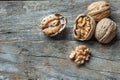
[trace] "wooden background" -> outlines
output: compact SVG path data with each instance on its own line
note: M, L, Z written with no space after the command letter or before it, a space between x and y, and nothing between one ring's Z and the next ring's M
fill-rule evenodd
M0 1L0 80L120 80L120 0L106 0L111 4L112 8L112 12L110 16L117 24L117 34L113 41L109 44L105 45L98 43L94 37L89 41L81 42L74 39L72 32L74 21L77 15L81 13L86 13L87 6L91 3L98 0L44 0L40 1ZM39 27L40 22L44 17L54 13L60 13L66 16L68 22L66 27L64 31L56 37L50 38L44 35ZM86 45L91 49L92 53L92 55L90 61L85 64L81 66L76 66L68 57L71 52L78 45L82 45L80 44L84 44Z

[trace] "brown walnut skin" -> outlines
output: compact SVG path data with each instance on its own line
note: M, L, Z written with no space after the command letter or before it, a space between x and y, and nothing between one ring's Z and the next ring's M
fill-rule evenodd
M84 45L79 45L81 46L77 46L74 51L73 50L69 57L70 59L74 60L75 63L79 65L79 64L83 64L87 61L89 60L91 53L89 49Z
M111 11L111 9L109 3L108 3L105 1L96 1L98 2L94 2L88 6L87 11L88 11L88 15L92 16L95 20L97 22L104 18L106 18L110 15Z
M108 43L115 37L117 29L116 24L115 22L108 18L105 18L100 21L98 23L96 27L95 36L97 40L101 43L106 44Z
M66 18L61 14L56 13L58 14L53 14L46 17L42 20L40 26L44 34L46 34L46 35L51 37L54 36L55 36L61 32L65 27L67 22Z
M73 32L75 39L82 41L88 40L91 39L92 36L94 32L96 24L95 20L90 16L85 14L82 14L78 15L75 21L74 28L73 27Z

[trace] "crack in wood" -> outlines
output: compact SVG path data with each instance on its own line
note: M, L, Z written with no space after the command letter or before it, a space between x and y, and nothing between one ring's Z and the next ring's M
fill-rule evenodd
M2 52L0 52L2 54L6 54L8 53Z
M93 57L106 60L112 61L116 61L114 62L119 61L120 61L120 59L115 60L104 58L92 55L90 56Z
M0 32L0 34L9 34L16 33L18 32L13 32L7 31L4 31Z
M59 56L54 56L42 55L38 56L34 55L30 55L30 56L39 57L43 57L52 58L63 59L65 60L67 58L57 57Z
M93 69L88 67L86 67L87 69L97 71L105 72L117 74L120 74L120 73L108 71L102 70Z
M101 71L101 72L114 73L114 74L120 74L120 73L117 73L117 72L105 71L105 70L97 70L97 69L93 69L86 66L84 67L89 70L97 71L98 72ZM50 67L60 67L58 65L45 65L45 66L48 66L49 67L50 66ZM43 65L44 66L44 65ZM41 69L41 68L40 69Z

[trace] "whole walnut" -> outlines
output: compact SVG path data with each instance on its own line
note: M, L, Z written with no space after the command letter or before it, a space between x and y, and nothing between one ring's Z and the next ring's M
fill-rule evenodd
M117 28L116 25L116 23L110 19L109 18L105 18L103 19L99 22L98 23L96 27L95 36L98 41L102 43L108 43L115 37Z
M45 34L49 36L54 36L61 32L65 27L66 26L66 22L67 22L65 17L63 15L59 14L54 14L50 15L44 18L41 22L40 26L42 30L44 33Z
M81 14L79 15L78 15L75 21L73 32L74 36L77 40L81 40L82 41L91 39L92 36L94 32L96 24L94 20L91 16L85 14Z
M104 18L106 18L110 15L111 11L111 9L109 3L108 3L105 1L96 1L98 2L93 2L93 3L89 5L87 11L88 11L88 15L92 16L95 20L97 22Z
M89 58L91 54L90 49L89 51L89 47L88 49L85 45L79 45L81 46L77 46L74 51L73 50L69 57L70 59L74 60L74 62L78 64L82 64L89 60Z

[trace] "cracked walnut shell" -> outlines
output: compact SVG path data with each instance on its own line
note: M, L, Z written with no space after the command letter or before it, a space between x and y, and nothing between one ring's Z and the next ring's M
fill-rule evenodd
M79 14L81 15L78 15L75 21L75 23L73 31L74 36L77 40L81 40L82 41L91 39L92 36L94 32L96 23L95 22L93 18L91 16L83 14Z
M87 11L88 11L88 15L92 16L95 20L97 22L104 18L106 18L110 15L111 11L111 9L109 3L108 3L105 1L96 1L98 2L93 2L93 3L89 5Z
M66 26L66 22L67 22L65 17L63 15L59 14L54 14L50 15L44 18L41 22L40 26L42 30L44 33L45 34L49 36L54 36L61 32L65 27Z
M115 37L117 29L116 24L115 22L108 18L105 18L103 19L99 22L98 23L96 27L95 36L98 41L102 43L108 43Z
M69 57L70 59L74 60L74 62L78 64L82 64L89 60L90 55L91 53L89 49L84 45L79 45L81 46L76 47L74 52L73 50Z

